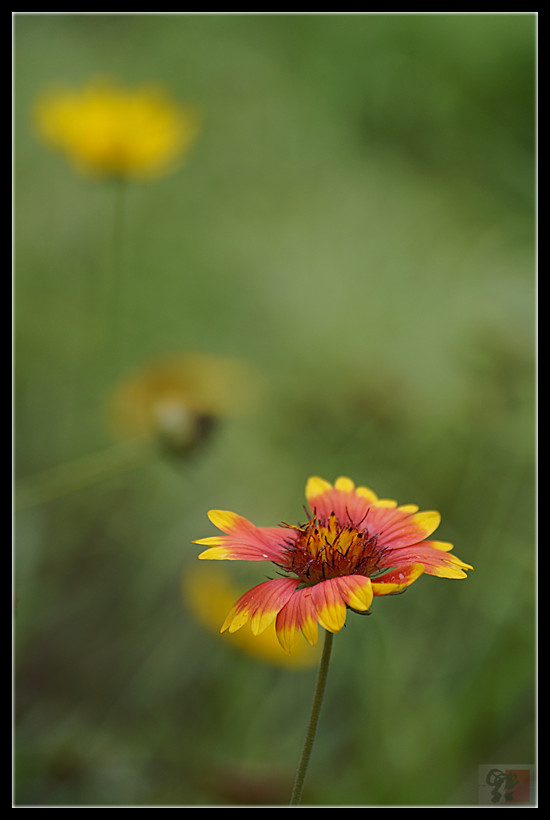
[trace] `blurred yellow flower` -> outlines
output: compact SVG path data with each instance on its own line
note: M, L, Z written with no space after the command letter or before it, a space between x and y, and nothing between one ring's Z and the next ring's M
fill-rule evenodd
M37 101L34 108L34 120L39 134L48 144L66 154L70 162L80 171L106 177L147 179L156 177L175 169L176 163L194 142L200 129L200 117L196 111L183 107L167 97L163 90L155 86L144 86L130 91L106 81L94 81L80 91L62 89L45 92Z
M182 583L184 598L190 610L196 619L216 635L220 635L219 624L233 603L238 592L224 571L220 570L213 575L201 569L186 570L183 576ZM290 655L281 648L273 624L258 636L254 635L249 625L235 633L231 637L231 643L240 651L266 663L278 666L297 668L309 668L318 664L321 650L304 642L300 643Z
M174 454L184 454L205 439L217 420L244 414L256 408L261 397L260 375L250 364L238 359L195 353L187 353L168 356L151 361L118 385L110 398L108 410L110 428L118 439L155 439Z

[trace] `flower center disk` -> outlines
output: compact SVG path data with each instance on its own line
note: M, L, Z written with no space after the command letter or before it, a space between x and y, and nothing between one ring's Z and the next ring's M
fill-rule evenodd
M298 535L287 544L285 560L281 563L281 567L299 577L302 583L306 585L315 584L323 580L344 575L358 574L368 576L378 571L382 552L377 545L377 535L371 536L367 530L359 530L354 525L345 526L337 521L336 517L333 513L325 523L314 517L305 526L293 527Z

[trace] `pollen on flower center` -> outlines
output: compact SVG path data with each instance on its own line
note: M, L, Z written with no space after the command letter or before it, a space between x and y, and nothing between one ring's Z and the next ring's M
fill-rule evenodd
M377 535L370 535L366 529L361 530L354 526L341 524L333 512L325 524L315 517L305 525L293 528L297 531L297 537L286 545L285 561L280 564L282 568L297 575L305 585L315 584L323 580L346 575L360 575L371 576L379 571L379 564L383 551L377 546Z

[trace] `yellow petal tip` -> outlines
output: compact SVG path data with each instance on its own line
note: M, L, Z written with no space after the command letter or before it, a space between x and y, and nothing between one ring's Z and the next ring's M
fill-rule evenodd
M317 496L332 489L332 485L327 481L317 476L313 476L308 479L306 486L306 497L309 499Z
M227 532L233 529L235 522L239 517L237 514L229 511L219 510L210 510L208 513L209 520L219 529L224 532Z

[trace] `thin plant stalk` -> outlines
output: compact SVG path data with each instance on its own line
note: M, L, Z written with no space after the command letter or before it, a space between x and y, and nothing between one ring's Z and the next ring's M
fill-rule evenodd
M124 346L125 324L126 320L125 299L125 284L123 251L124 243L124 228L127 193L126 181L122 179L114 179L114 200L111 255L111 304L107 319L112 323L110 336L113 340L114 348L119 357L122 353Z
M324 694L328 672L333 640L333 633L325 630L325 640L319 668L317 680L310 717L300 763L297 772L290 802L290 806L297 806L300 802L305 778L313 745Z

